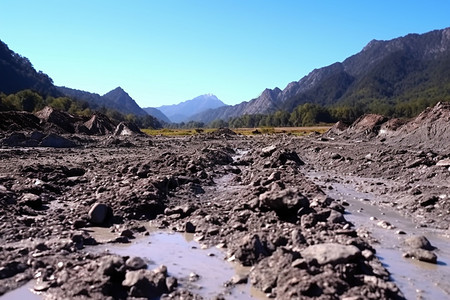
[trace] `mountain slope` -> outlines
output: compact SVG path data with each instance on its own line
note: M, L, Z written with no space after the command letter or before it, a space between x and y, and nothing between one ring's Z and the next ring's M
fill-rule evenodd
M214 95L210 94L206 94L197 97L193 99L182 102L178 104L172 105L168 105L162 106L157 108L163 113L173 122L184 122L190 120L192 116L206 110L211 109L218 108L226 105Z
M148 115L128 94L120 87L116 88L101 97L105 99L110 103L112 107L116 107L120 112L125 113L129 113L137 115Z
M298 81L289 83L283 91L277 88L272 90L266 89L258 98L230 107L215 109L193 116L194 120L207 123L215 119L227 119L247 114L261 113L266 114L280 109L290 111L299 105L306 103L314 103L326 106L338 105L359 106L381 105L388 106L398 102L415 100L427 97L433 101L450 99L450 28L428 32L424 34L412 34L387 41L381 41L373 40L360 52L348 58L342 62L338 62L326 67L314 70Z
M55 87L51 78L47 75L41 72L42 71L37 72L29 60L10 50L6 44L0 41L0 92L7 94L17 93L22 90L29 89L33 90L45 96L59 96L59 93Z
M155 108L151 107L143 108L143 110L148 114L166 123L171 123L171 122L165 114L164 114L159 110Z
M98 109L102 107L111 108L116 110L124 114L134 114L140 116L144 116L148 114L141 108L138 105L123 89L119 87L113 90L102 96L98 94L69 88L67 87L58 87L59 91L66 96L79 100L87 102L93 109Z

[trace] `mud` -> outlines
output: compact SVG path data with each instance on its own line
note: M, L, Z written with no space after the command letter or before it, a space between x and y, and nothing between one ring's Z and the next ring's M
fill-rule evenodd
M426 135L419 122L385 126L386 119L370 115L353 126L335 128L324 136L297 137L289 135L239 136L227 130L187 137L148 137L144 135L111 135L112 127L102 133L108 123L102 116L82 124L99 135L55 132L52 125L44 123L35 128L18 130L11 123L1 135L0 196L1 205L0 226L0 295L29 283L46 299L78 298L111 299L141 298L182 299L253 297L248 285L268 297L281 299L310 298L333 299L399 299L417 296L427 298L449 296L446 283L426 274L446 274L449 221L449 177L447 143L434 143L434 149L423 147ZM149 226L167 232L187 233L199 245L195 252L202 255L210 249L214 255L189 260L187 250L180 250L181 260L199 261L187 270L180 271L178 263L174 266L175 246L160 244L147 255L141 241L159 236ZM43 139L31 130L42 130L45 134L55 134L76 144L67 148L41 147ZM416 260L431 261L431 273L421 272L436 288L420 282L419 278L404 276L404 272L413 272ZM441 104L440 108L428 111L439 126L447 108ZM250 269L237 275L221 256L229 262L235 262ZM420 135L420 143L412 147L413 136L401 132L413 124L411 131ZM219 267L205 270L201 265L209 259L220 260ZM357 215L376 206L380 213L370 217ZM210 281L221 285L201 289L210 278L221 278ZM425 236L405 246L403 238ZM98 226L104 228L102 236L98 234ZM10 138L23 133L24 139ZM38 137L38 144L33 144L33 135ZM395 247L384 246L396 240ZM399 141L402 133L407 144ZM433 245L420 244L425 239ZM107 248L115 249L109 252L101 251ZM386 135L385 128L393 131Z

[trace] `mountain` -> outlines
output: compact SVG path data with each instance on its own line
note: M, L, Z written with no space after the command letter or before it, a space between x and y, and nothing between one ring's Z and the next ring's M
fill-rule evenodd
M55 87L51 78L47 75L40 71L36 71L30 61L26 58L10 50L6 44L0 41L0 92L7 94L17 93L22 90L29 89L33 90L45 96L59 96L60 94Z
M112 103L112 106L117 108L120 112L125 113L129 113L137 115L147 115L147 113L127 94L121 87L117 87L117 88L109 92L102 97L108 101L106 102Z
M170 121L177 123L189 121L192 116L207 110L212 109L218 108L226 105L214 95L210 94L206 94L197 97L193 99L182 102L178 104L172 105L168 105L162 106L157 108L170 119Z
M58 89L63 95L79 100L87 102L92 109L98 109L102 107L111 108L116 110L124 114L134 114L139 116L143 116L148 115L120 86L102 96L98 94L69 88L67 87L58 87Z
M148 114L156 118L161 121L165 122L166 123L171 123L170 119L163 113L159 110L155 108L151 107L143 108L143 110Z
M306 103L314 103L326 106L340 105L345 106L371 106L388 107L396 103L425 99L440 100L450 99L450 28L428 32L424 34L411 34L388 41L373 40L369 43L358 53L344 60L322 68L314 70L298 81L289 83L285 89L266 89L259 97L237 105L214 109L192 116L193 120L209 123L215 119L227 120L232 117L258 113L266 114L281 110L291 111L299 105Z

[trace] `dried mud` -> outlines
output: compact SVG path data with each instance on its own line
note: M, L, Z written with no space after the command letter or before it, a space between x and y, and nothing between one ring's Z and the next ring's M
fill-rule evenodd
M125 244L150 233L142 221L163 230L193 233L195 240L206 247L217 246L225 251L227 259L252 268L244 277L227 282L228 291L247 281L268 296L280 299L403 299L403 293L391 279L390 274L377 256L371 236L346 219L346 200L330 198L334 183L351 184L359 191L374 195L368 202L387 211L396 211L411 219L420 227L431 227L449 231L449 183L448 144L440 142L430 143L432 149L419 142L416 148L405 145L414 139L401 131L412 123L391 126L389 134L381 130L386 119L370 116L358 126L335 128L323 136L298 137L287 135L238 136L227 130L187 137L148 137L143 135L115 136L99 136L76 134L57 134L77 145L69 148L33 147L20 141L13 145L7 143L11 136L19 133L13 130L2 133L0 176L1 225L0 234L0 295L34 280L34 289L47 299L106 299L123 299L133 297L172 299L198 299L202 298L184 285L163 265L151 271L145 261L137 257L86 251L86 246L108 243ZM437 249L416 241L405 246L405 254L432 262ZM105 241L92 237L93 226L109 228L113 236ZM213 297L227 299L228 293L222 291ZM327 174L325 181L313 174ZM33 135L31 131L21 131L25 137ZM418 125L409 131L422 132ZM389 227L389 222L380 222L380 226ZM405 240L415 236L407 233Z

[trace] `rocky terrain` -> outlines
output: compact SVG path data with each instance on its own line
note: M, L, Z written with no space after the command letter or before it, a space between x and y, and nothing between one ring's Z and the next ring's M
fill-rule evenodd
M53 111L44 111L36 114L2 113L0 183L1 212L0 217L0 293L4 294L33 279L33 289L47 299L122 299L136 297L170 299L201 299L199 295L174 277L165 265L149 271L145 258L88 252L85 247L105 242L96 240L91 229L97 227L109 227L113 237L107 243L126 244L149 234L146 224L162 229L193 233L196 241L206 246L217 246L227 253L227 259L253 268L246 275L226 282L230 290L247 281L268 296L280 299L403 299L403 293L391 279L389 272L378 258L370 235L347 220L346 211L348 202L328 196L333 181L351 183L361 190L388 197L389 201L371 203L410 216L419 225L449 230L448 184L449 165L448 125L450 110L447 104L441 103L409 122L390 120L374 115L365 116L350 126L337 123L327 134L304 137L277 135L240 136L228 129L187 137L151 137L140 134L128 124L125 131L106 126L110 123L100 117L95 120L81 120ZM440 261L435 248L424 236L406 235L404 255L432 263ZM326 183L314 178L319 173L329 174ZM218 293L216 299L227 299L227 293ZM60 138L68 143L53 142Z

